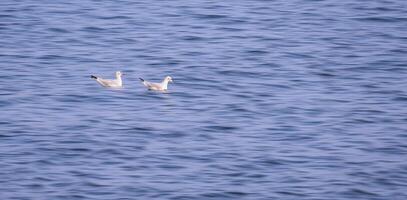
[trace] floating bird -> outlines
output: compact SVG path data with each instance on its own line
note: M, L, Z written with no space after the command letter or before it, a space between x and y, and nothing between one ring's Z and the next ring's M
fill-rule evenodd
M167 75L161 83L156 83L145 81L144 79L140 78L139 78L146 87L150 90L162 91L166 91L168 87L168 83L171 82L171 83L173 82L171 77Z
M103 79L99 77L97 77L93 75L91 75L91 78L95 79L99 84L105 87L116 88L121 88L122 86L122 78L121 80L122 73L119 71L118 71L114 74L116 75L116 79L111 80L107 79Z

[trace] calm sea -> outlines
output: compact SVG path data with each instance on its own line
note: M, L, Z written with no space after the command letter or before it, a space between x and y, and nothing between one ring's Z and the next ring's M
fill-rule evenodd
M138 1L125 0L109 1L83 0L64 1L44 0L1 0L0 8L0 199L8 200L79 199L103 200L124 199L220 199L289 200L298 199L317 200L336 199L403 200L407 198L407 0L356 0L257 0L223 1L208 0ZM124 89L115 90L103 88L90 78L91 74L113 79L116 70L124 72ZM139 81L139 77L152 81L160 81L169 74L174 80L167 93L148 92Z

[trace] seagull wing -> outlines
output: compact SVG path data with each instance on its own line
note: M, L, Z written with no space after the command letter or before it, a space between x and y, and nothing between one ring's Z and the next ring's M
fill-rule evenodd
M95 80L103 86L106 87L119 87L119 85L117 81L118 80L112 80L106 79L98 78Z
M155 90L162 90L162 85L160 83L156 83L145 81L143 83L148 89Z

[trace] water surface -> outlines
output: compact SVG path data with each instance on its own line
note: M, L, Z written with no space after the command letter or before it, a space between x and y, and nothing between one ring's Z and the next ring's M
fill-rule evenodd
M407 199L407 175L407 81L407 2L399 0L377 1L307 1L303 0L283 1L195 1L178 0L172 1L55 1L5 0L0 3L0 150L0 196L5 199L251 199ZM104 89L90 78L91 74L112 78L116 70L123 70L125 87L120 90ZM158 81L170 74L174 80L166 94L144 90L137 77Z

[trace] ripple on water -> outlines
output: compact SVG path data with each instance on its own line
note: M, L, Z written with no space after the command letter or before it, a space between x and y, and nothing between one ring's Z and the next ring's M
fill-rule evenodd
M407 164L403 157L407 150L403 142L406 138L406 53L405 19L402 1L362 2L308 1L301 2L269 1L131 2L127 1L103 2L74 1L67 3L21 3L5 0L0 7L0 101L0 195L5 199L183 199L407 199L405 187ZM103 88L90 78L91 74L110 76L117 70L123 70L125 88L116 91ZM151 92L142 87L138 77L160 81L166 74L175 77L167 93Z

